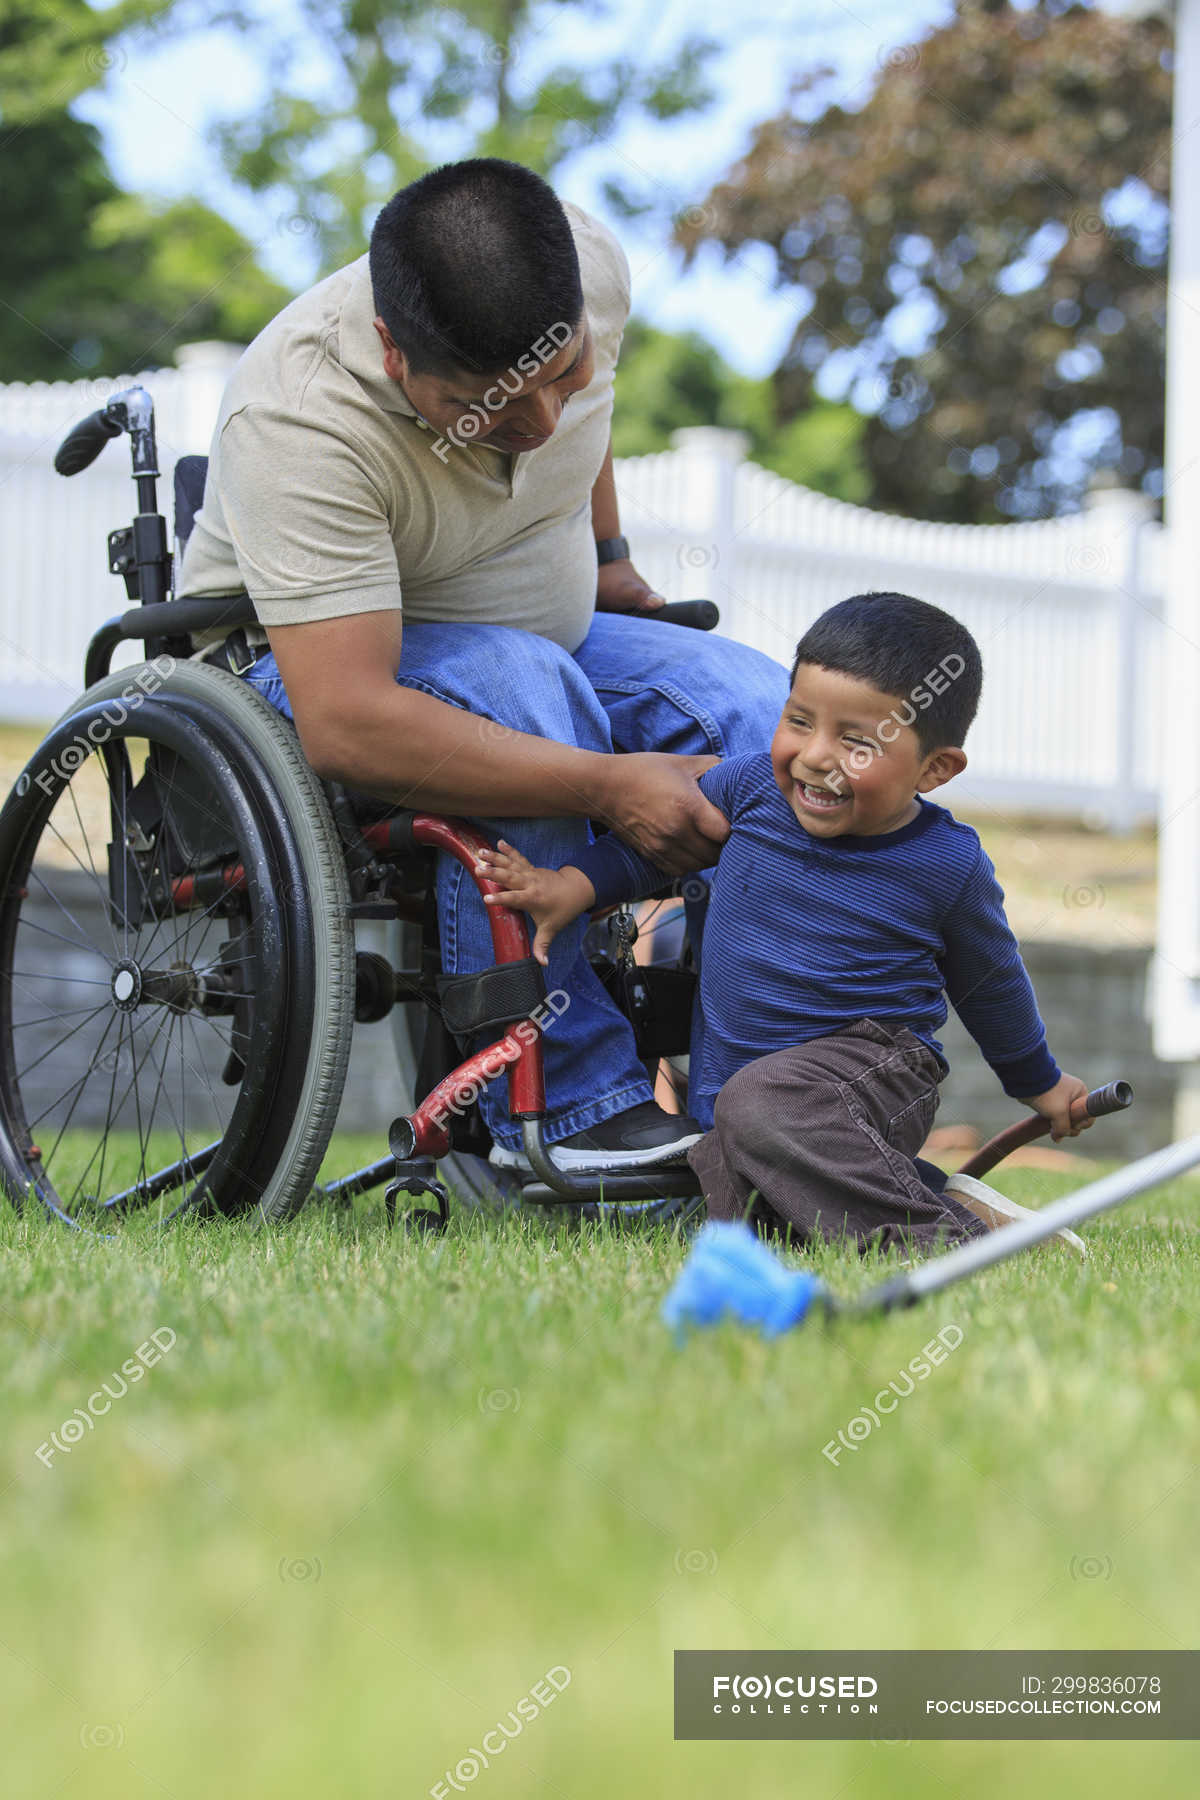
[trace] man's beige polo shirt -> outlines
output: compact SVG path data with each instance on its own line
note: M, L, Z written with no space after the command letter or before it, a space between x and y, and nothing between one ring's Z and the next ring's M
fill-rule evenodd
M594 342L595 370L589 386L572 397L548 443L522 456L451 441L420 422L399 385L384 374L366 256L328 278L288 306L252 343L231 375L214 433L203 505L186 549L179 587L181 595L223 594L246 587L262 625L274 626L402 607L405 620L502 624L542 635L573 651L587 634L594 608L597 572L589 500L609 442L614 369L630 302L628 263L612 233L581 209L567 204Z

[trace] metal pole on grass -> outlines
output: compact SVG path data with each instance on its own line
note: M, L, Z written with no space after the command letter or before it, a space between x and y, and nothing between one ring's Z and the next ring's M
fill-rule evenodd
M1120 1205L1142 1191L1169 1180L1200 1163L1200 1134L1167 1146L1043 1208L1028 1220L1014 1222L958 1247L866 1293L860 1300L844 1307L845 1312L858 1313L909 1306L965 1278L1005 1260L1046 1239L1064 1227L1070 1227Z

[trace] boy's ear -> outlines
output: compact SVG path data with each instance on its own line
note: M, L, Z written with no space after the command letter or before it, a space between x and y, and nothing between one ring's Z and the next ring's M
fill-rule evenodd
M927 793L941 786L966 769L968 760L965 752L961 747L946 746L933 751L924 761L916 786L918 792Z

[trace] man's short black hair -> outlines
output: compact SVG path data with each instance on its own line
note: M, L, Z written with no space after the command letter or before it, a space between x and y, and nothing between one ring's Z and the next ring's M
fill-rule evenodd
M478 158L440 166L398 192L381 211L371 234L369 264L376 310L415 373L448 378L463 370L489 376L512 368L552 326L562 323L575 331L583 314L583 295L577 253L564 207L548 184L527 167L497 158Z
M871 592L851 597L825 610L799 641L791 674L793 685L800 665L811 663L862 681L904 704L903 723L913 725L923 755L943 746L961 746L978 708L982 682L982 658L970 631L951 615L924 601L895 592Z

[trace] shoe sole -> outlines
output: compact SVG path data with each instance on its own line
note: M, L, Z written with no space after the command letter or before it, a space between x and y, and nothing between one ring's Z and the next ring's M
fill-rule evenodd
M976 1195L954 1186L952 1177L945 1190L949 1194L991 1230L1001 1229L1007 1224L1038 1217L1036 1210L1024 1207L998 1194L986 1196ZM1080 1258L1086 1261L1088 1253L1083 1241L1069 1228L1063 1227L1046 1242L1058 1241L1069 1247Z
M559 1145L548 1145L547 1149L555 1166L566 1172L592 1171L612 1173L627 1171L636 1172L671 1166L685 1160L688 1149L700 1140L704 1133L696 1133L654 1151L610 1152L564 1149ZM487 1159L492 1167L524 1173L532 1173L531 1165L523 1153L494 1145Z

